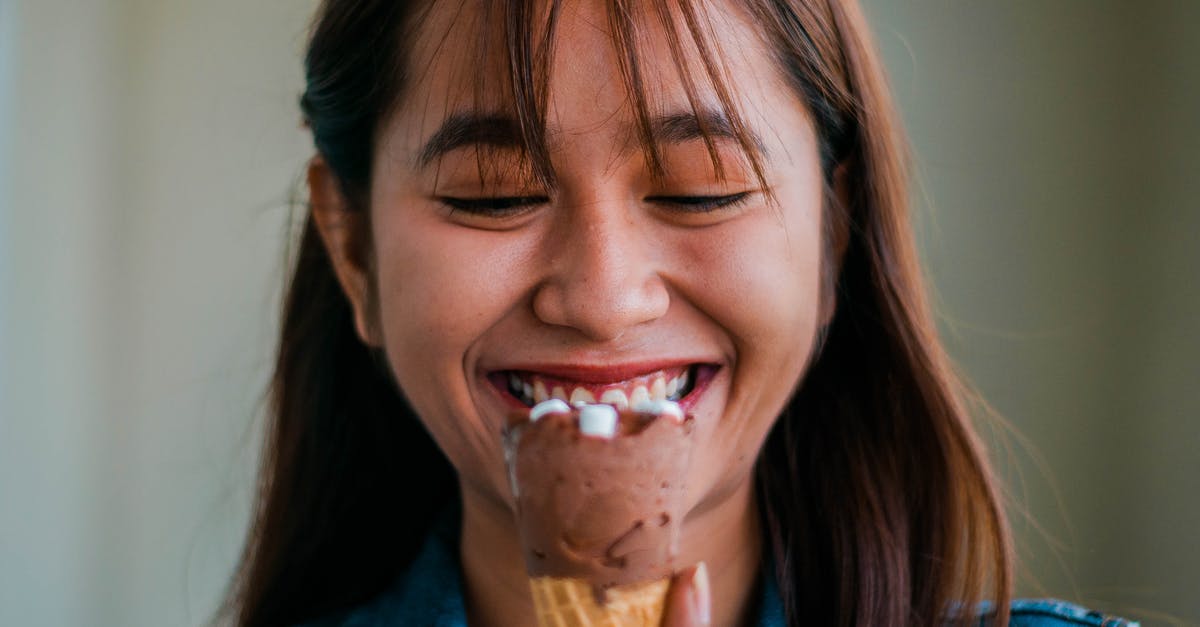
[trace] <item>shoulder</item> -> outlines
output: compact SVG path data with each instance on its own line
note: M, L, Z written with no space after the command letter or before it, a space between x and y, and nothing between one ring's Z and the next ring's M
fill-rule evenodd
M448 508L433 525L416 557L387 590L360 605L336 612L316 621L304 623L299 627L379 627L397 625L417 625L435 627L466 627L466 616L458 553L459 516L457 508Z
M1072 627L1081 626L1104 627L1137 627L1138 623L1121 618L1086 609L1075 604L1053 599L1024 599L1012 601L1010 627ZM983 626L990 626L991 622L983 622Z

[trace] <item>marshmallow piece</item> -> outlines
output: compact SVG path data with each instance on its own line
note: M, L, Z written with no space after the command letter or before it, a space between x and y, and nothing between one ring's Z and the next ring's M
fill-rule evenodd
M579 419L579 427L582 434L612 439L616 434L618 417L616 409L611 406L602 404L591 404L580 408Z
M571 409L569 405L563 400L555 398L551 398L539 403L532 408L529 413L529 418L530 422L535 422L544 416L550 414L561 413L565 414L570 413Z
M660 415L668 415L678 420L684 420L684 412L678 403L668 400L662 400L660 401L655 401L657 408L657 413Z
M656 415L668 415L678 420L684 420L684 412L677 402L666 400L650 400L638 402L632 409L639 412L652 413Z

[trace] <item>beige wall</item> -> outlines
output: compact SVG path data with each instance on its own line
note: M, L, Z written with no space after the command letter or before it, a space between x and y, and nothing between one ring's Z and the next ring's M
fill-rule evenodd
M271 357L289 191L309 150L296 110L304 26L315 1L0 0L0 625L198 625L211 615L235 560L249 512L262 392ZM1200 14L1192 1L867 1L918 158L917 225L952 351L988 400L1041 450L1062 496L1061 509L1026 453L1014 454L1027 484L1025 506L1064 546L1055 560L1045 537L1017 519L1023 555L1049 593L1135 613L1151 607L1200 623L1200 452L1199 394L1200 213L1195 152L1200 149Z
M210 616L229 576L247 522L258 435L255 420L271 357L288 196L310 148L294 104L303 84L299 58L312 1L173 0L0 0L5 63L14 69L0 92L11 114L0 122L4 185L0 189L0 325L0 598L0 625L198 625Z

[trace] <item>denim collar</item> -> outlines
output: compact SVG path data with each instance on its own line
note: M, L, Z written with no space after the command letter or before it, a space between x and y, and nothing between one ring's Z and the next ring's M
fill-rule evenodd
M388 589L374 599L356 608L307 625L313 627L381 627L387 625L420 625L434 627L467 627L459 552L460 511L457 505L441 515L431 530L418 554L404 574ZM762 583L757 619L753 624L759 627L777 627L785 625L781 596L768 567L764 565L761 576Z
M380 627L396 625L410 625L436 627L467 627L459 553L461 514L456 504L441 515L427 536L418 554L406 572L388 589L374 599L360 606L308 624L313 627ZM1136 627L1137 623L1130 622L1057 600L1019 600L1012 603L1012 627L1110 627L1125 626ZM765 553L763 568L760 572L761 584L757 618L751 623L757 627L781 627L785 625L782 600L774 577L769 553ZM992 623L986 618L992 605L986 602L978 610L980 627L990 627Z

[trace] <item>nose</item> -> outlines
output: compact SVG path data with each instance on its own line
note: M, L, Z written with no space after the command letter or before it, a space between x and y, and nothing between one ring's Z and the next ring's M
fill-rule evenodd
M550 272L538 287L533 300L534 313L542 322L573 328L592 341L603 342L617 339L629 329L662 317L669 307L669 293L654 260L661 257L654 248L655 244L645 228L640 228L633 213L614 202L594 202L561 209L561 217L551 231L546 249Z

